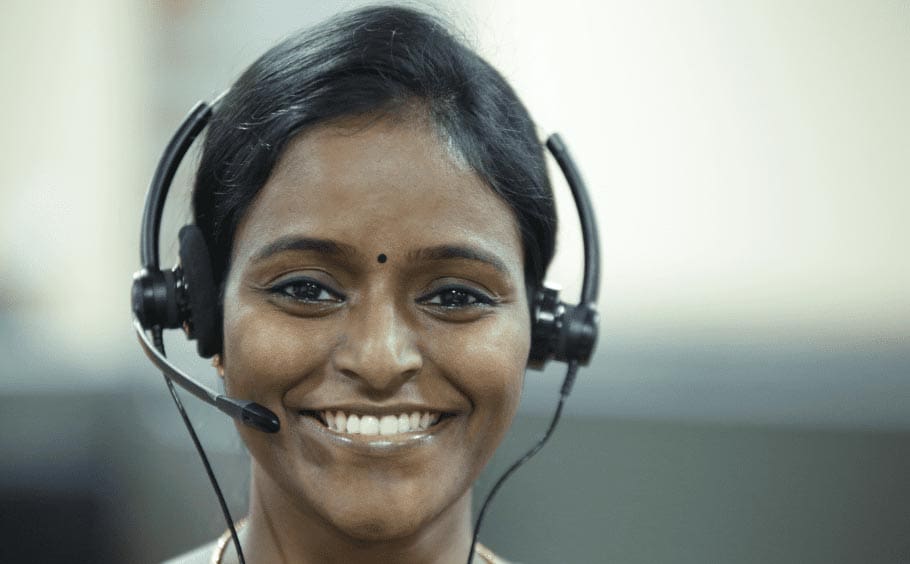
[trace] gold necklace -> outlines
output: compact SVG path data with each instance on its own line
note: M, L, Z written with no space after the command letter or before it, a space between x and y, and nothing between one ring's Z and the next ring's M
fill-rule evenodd
M231 532L228 528L218 539L210 559L210 564L222 564L222 560L228 544L231 539ZM478 542L475 547L475 553L479 556L488 564L497 564L497 556L489 549ZM243 518L235 524L235 530L238 530L246 524L247 518Z

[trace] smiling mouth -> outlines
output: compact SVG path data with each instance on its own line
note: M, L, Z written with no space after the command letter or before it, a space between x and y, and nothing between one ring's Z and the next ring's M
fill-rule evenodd
M453 414L430 411L416 411L382 415L360 414L338 410L322 410L318 411L302 411L301 414L316 419L325 427L334 432L345 435L376 436L388 436L412 433L421 433L431 429L445 419L453 416Z

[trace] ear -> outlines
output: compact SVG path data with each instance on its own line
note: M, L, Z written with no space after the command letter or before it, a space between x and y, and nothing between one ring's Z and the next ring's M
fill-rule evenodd
M218 375L223 379L225 374L220 354L215 354L212 358L212 366L216 368Z

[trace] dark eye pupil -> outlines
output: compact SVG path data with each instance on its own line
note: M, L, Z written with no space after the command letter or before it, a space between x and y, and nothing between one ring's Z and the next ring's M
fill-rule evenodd
M455 289L450 289L441 294L440 299L443 306L452 306L465 305L470 303L470 295L463 291Z
M309 282L302 282L291 285L287 288L287 293L293 297L299 299L307 299L314 300L318 298L321 292L320 286Z

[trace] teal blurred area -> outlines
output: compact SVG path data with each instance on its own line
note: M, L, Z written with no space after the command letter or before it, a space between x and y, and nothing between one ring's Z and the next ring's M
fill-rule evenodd
M893 563L910 561L910 291L910 261L906 260L910 205L910 4L901 0L775 2L521 2L517 0L425 2L412 4L446 16L511 80L545 133L557 129L567 139L593 191L606 262L601 291L602 336L593 365L582 372L563 421L550 445L505 487L487 519L481 540L518 562L692 562ZM225 529L213 494L161 380L136 345L127 304L130 274L138 268L138 225L145 188L166 140L195 100L214 98L261 52L284 35L363 1L88 1L76 3L10 0L0 15L0 100L5 110L0 146L0 562L154 562L210 540ZM512 431L478 485L477 496L542 431L555 404L561 368L528 373L522 409ZM188 398L186 402L236 514L244 512L249 467L230 421ZM572 295L579 289L579 238L565 187L559 185L560 248L549 277ZM179 174L164 216L164 263L175 261L177 229L189 218L190 163ZM214 387L214 371L178 335L169 335L168 350L177 363Z

